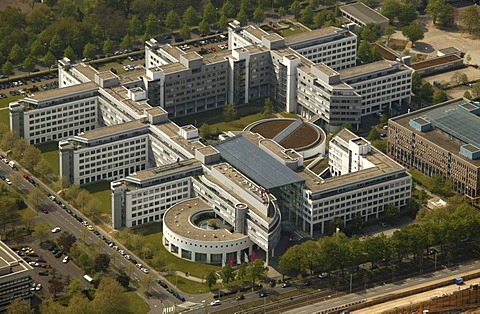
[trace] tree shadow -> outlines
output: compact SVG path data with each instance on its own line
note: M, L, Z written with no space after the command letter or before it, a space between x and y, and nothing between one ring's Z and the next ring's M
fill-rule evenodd
M416 42L414 47L412 47L412 51L414 51L420 53L432 53L436 50L430 44L423 42L419 42Z

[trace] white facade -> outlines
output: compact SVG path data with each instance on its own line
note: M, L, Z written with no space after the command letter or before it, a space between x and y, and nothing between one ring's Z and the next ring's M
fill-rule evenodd
M99 115L97 95L98 88L92 82L65 89L65 94L58 94L57 89L47 93L38 99L28 97L20 101L14 102L9 104L10 116L10 126L13 131L23 137L32 145L39 144L50 141L58 141L77 134L81 132L92 130L99 127Z
M314 232L324 233L327 229L332 227L333 219L337 217L342 218L344 224L349 224L358 214L365 221L381 218L387 205L392 204L401 210L407 206L411 197L411 178L404 168L382 153L371 147L370 143L364 139L356 136L345 128L331 140L329 154L329 168L332 178L324 179L309 173L305 191L305 211L304 230L309 231L312 236Z

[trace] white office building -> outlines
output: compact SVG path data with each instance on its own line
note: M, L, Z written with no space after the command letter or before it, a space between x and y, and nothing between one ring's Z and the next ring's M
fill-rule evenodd
M83 185L103 180L114 180L125 177L129 174L149 168L150 166L148 159L150 153L149 134L149 124L142 123L141 121L133 121L113 126L101 128L83 133L63 141L59 141L60 159L60 176L68 178L69 182L79 185Z
M301 173L305 181L305 195L303 228L312 235L317 232L323 233L328 230L333 232L333 218L340 217L347 226L358 214L364 221L375 220L383 216L385 208L391 203L402 211L406 208L411 197L411 178L406 169L376 149L366 140L345 129L337 134L330 142L329 159L329 167L319 175L315 175L308 169ZM325 176L328 172L331 176Z

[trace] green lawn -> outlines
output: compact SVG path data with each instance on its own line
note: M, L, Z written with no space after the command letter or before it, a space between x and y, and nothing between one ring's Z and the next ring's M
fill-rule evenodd
M207 285L205 284L194 281L189 280L182 277L177 276L173 275L168 275L164 277L172 284L170 285L176 286L181 291L185 293L192 294L196 294L209 293L211 292ZM216 291L214 290L219 288L217 285L213 286L212 287L212 291Z
M298 119L299 117L300 116L294 113L290 113L285 111L279 113L282 117L287 118L293 118Z
M328 158L325 158L323 159L311 168L312 172L319 174L328 167Z
M22 98L24 98L24 96L22 95L14 96L10 96L10 95L6 98L0 99L0 108L7 108L10 102L12 102Z
M103 216L107 215L109 218L111 215L111 195L110 182L106 181L102 181L92 184L88 185L84 187L92 196L96 198L100 201L102 205L101 210Z
M408 171L412 177L414 181L418 183L426 188L430 191L434 188L433 178L427 176L419 171L414 169L412 169Z
M58 177L59 175L59 157L58 146L58 142L52 142L44 144L38 146L38 148L41 152L43 157L51 166L55 175Z
M207 123L211 125L223 122L223 108L219 108L217 109L211 110L204 112L197 113L197 114L179 118L171 119L180 126L191 124L199 128L203 123ZM237 107L238 114L242 117L263 112L264 108L263 102L253 102L248 104ZM231 123L237 121L237 120L230 122Z
M130 313L141 314L148 313L150 310L150 306L139 296L134 292L125 292L125 294L128 299L128 309Z
M212 130L216 130L218 126L219 131L239 131L243 130L246 126L256 121L274 116L267 116L262 113L259 113L250 115L228 122L221 122L210 125Z
M134 229L134 232L142 235L144 243L149 242L157 249L157 253L165 258L166 265L173 265L176 270L186 273L187 272L193 276L199 278L206 277L209 272L214 271L214 272L220 270L221 267L212 265L192 262L184 259L179 258L170 253L163 245L163 241L162 240L163 234L161 230L163 224L159 223L155 223L147 226ZM138 254L141 252L137 251L136 253Z
M303 27L296 25L292 25L291 27L280 30L279 31L280 35L284 36L284 37L302 33L307 31Z
M8 129L10 128L9 115L9 110L7 109L3 109L5 110L0 110L0 125L5 125Z

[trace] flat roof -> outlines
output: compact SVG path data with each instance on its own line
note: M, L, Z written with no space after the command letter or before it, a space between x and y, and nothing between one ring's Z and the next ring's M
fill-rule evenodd
M285 36L285 44L293 44L319 38L320 37L326 36L333 35L337 33L343 29L331 26L328 27L325 27L318 29L290 35L289 36Z
M213 145L220 152L221 157L257 184L268 190L273 188L295 183L303 182L304 180L288 167L282 164L245 137L241 134Z
M339 73L326 65L322 63L318 63L313 66L322 72L329 76L333 76Z
M77 137L86 139L90 140L116 134L116 133L120 133L131 130L143 127L149 127L149 125L144 123L139 120L135 120L133 121L127 122L95 129L85 132L81 135L77 135Z
M95 75L96 74L99 72L93 68L89 65L84 63L79 63L74 66L73 69L84 75L86 77L91 81L94 81Z
M180 146L194 156L195 154L195 150L206 146L198 140L188 140L179 134L180 127L172 121L168 120L168 121L163 123L157 124L150 126L156 128L165 134L169 138Z
M200 198L197 197L177 203L166 211L163 217L163 223L173 232L186 238L198 241L213 242L219 242L237 240L244 238L248 238L248 236L240 233L232 233L225 229L207 230L196 226L191 222L191 217L197 213L208 210L213 210L213 206L205 202Z
M0 268L3 275L0 275L0 277L6 276L17 273L26 272L33 272L33 267L31 266L19 256L9 247L2 241L0 241Z
M195 159L189 159L181 161L163 165L157 167L151 168L137 172L126 177L126 181L130 178L134 180L136 179L141 180L149 179L163 176L185 170L186 169L198 167L202 165L202 163Z
M298 173L300 176L305 179L305 186L312 191L319 191L334 188L351 183L359 182L367 180L374 177L403 170L405 168L389 157L372 146L371 148L371 152L362 156L374 165L372 167L347 174L339 176L334 176L323 180L311 171L306 169ZM336 135L347 142L354 140L365 141L364 139L356 135L347 129L343 129Z
M458 98L435 106L430 107L397 117L393 118L392 122L400 124L403 127L416 134L441 147L471 164L476 166L480 166L480 160L472 160L465 157L459 153L461 145L470 144L480 148L480 117L459 106L470 101L462 98ZM409 125L410 120L419 118L424 119L432 123L433 128L430 131L424 132L417 130Z
M98 89L98 85L93 82L86 82L88 83L83 83L70 86L43 91L44 92L35 93L35 96L31 97L31 96L24 99L30 99L34 101L44 101L57 98L64 98L68 95L90 90L94 90Z
M245 27L244 30L245 31L251 34L259 40L261 40L263 36L265 36L269 34L269 33L265 31L258 27L255 27L251 25L249 25Z
M461 58L455 54L449 54L439 57L437 57L428 59L414 63L412 63L410 67L416 70L432 67L433 66L451 62L461 60Z
M175 46L171 46L170 44L165 44L167 45L163 45L159 48L162 50L166 53L170 55L172 57L178 60L179 60L180 56L184 54L185 54L185 52Z
M374 62L365 64L341 70L338 71L342 79L346 79L352 76L354 76L368 73L373 72L384 69L389 69L393 68L394 63L390 61L386 60L382 60Z
M216 149L209 145L210 146L201 147L197 149L200 153L206 156L211 155L212 155L220 153Z
M340 10L352 16L356 19L366 24L373 23L375 24L380 23L389 22L389 19L384 16L375 10L372 9L363 3L361 2L357 2L350 4L344 5L340 7Z

